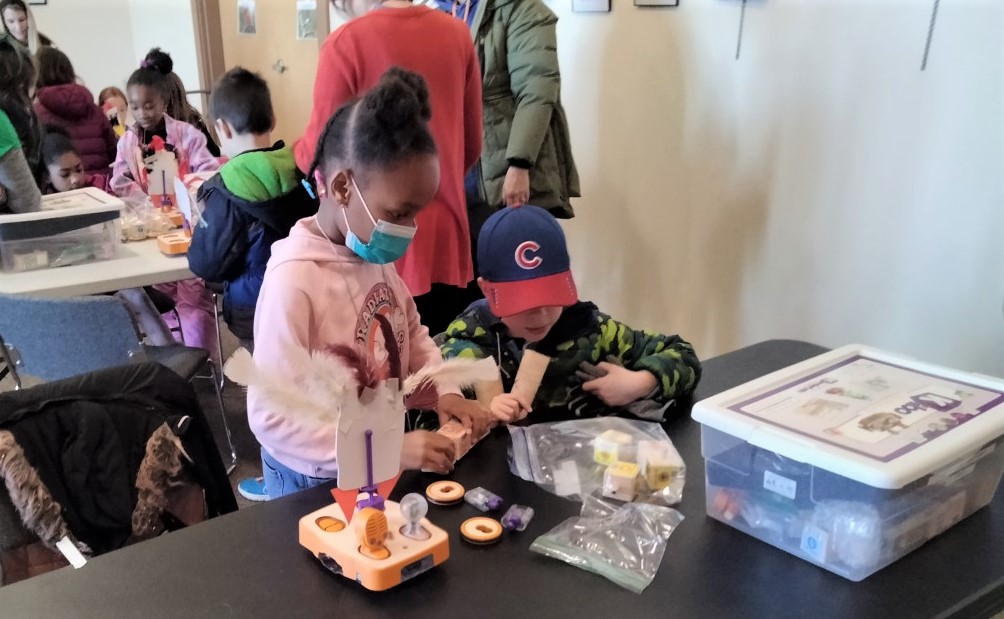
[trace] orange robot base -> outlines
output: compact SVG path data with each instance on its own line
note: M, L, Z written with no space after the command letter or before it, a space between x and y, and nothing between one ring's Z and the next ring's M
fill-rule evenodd
M361 513L357 512L349 524L337 502L304 516L299 522L299 543L313 554L330 571L356 581L370 591L385 591L446 561L449 556L449 539L447 533L424 518L418 522L429 535L423 540L407 537L402 532L406 526L406 521L402 516L397 502L386 501L384 513L387 521L387 534L382 546L388 553L368 551L358 527Z

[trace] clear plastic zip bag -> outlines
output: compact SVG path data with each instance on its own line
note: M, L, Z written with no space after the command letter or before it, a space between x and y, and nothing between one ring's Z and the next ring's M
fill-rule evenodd
M548 533L537 538L530 547L531 551L556 559L597 574L635 593L641 593L653 580L662 562L668 539L684 518L680 511L660 505L629 503L618 506L594 497L585 497L581 515L564 521Z
M590 495L601 495L620 500L668 506L680 502L685 482L685 466L662 427L657 423L611 417L544 423L527 426L509 426L511 438L508 457L511 472L522 479L533 482L555 495L579 501Z

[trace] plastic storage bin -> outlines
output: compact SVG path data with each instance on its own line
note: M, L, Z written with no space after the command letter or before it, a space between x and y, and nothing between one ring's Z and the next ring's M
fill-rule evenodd
M774 373L695 404L692 417L702 424L702 452L706 464L707 515L750 535L856 582L892 563L991 502L1004 471L1004 381L933 366L862 346L848 346Z
M83 207L114 206L121 210L125 208L124 204L119 198L99 189L92 187L85 187L80 189L41 196L41 210L59 210Z
M121 201L109 204L90 206L62 208L32 213L0 216L0 263L4 272L15 272L63 266L114 258L121 242L119 222Z

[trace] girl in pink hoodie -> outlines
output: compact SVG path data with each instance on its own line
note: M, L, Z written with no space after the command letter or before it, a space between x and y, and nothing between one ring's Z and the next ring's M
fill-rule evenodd
M149 53L138 70L131 75L127 84L129 104L136 122L118 142L116 159L113 167L110 189L130 206L139 207L149 198L139 168L140 152L144 155L152 154L151 141L159 136L178 157L179 168L192 172L215 171L220 163L206 148L206 138L197 128L166 116L167 77L174 67L168 55L157 49ZM214 313L214 300L201 279L190 279L154 287L175 299L186 344L208 350L216 364L221 364L215 343L217 325Z
M321 205L316 216L298 221L287 238L274 243L257 306L254 329L256 367L282 377L293 373L286 350L329 350L338 344L353 347L376 361L385 376L402 378L427 365L441 362L440 352L421 321L410 293L392 263L404 253L415 232L415 216L434 199L439 186L439 162L428 124L431 114L425 82L419 75L396 68L387 72L373 90L335 112L321 135L308 178L314 179ZM249 424L262 446L264 480L268 497L274 498L318 484L336 476L335 426L295 409L281 407L252 385L248 393ZM406 434L401 461L403 468L450 472L454 458L452 442L439 434L417 431ZM458 393L440 393L439 419L454 417L474 427L476 436L489 426L489 413L475 401L467 401Z

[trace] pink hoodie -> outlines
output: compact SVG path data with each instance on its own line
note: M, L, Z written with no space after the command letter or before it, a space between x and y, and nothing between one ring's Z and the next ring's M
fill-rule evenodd
M287 238L273 244L255 315L254 332L255 345L254 358L256 367L282 377L292 373L283 351L296 347L316 351L342 344L369 351L391 376L410 374L425 366L442 363L440 351L421 322L414 301L393 265L377 265L364 262L346 247L328 242L320 232L313 217L297 221ZM292 409L278 409L252 386L248 392L248 418L251 429L262 446L276 459L297 472L314 477L335 477L337 473L335 454L336 431L333 425ZM392 327L395 343L385 343L380 323Z
M139 183L138 157L139 143L138 129L134 125L118 140L116 157L113 167L110 188L114 194L122 198L130 205L141 205L147 198L146 188ZM176 148L180 164L184 161L188 172L216 171L220 166L219 161L206 149L206 136L195 127L165 115L167 142Z

